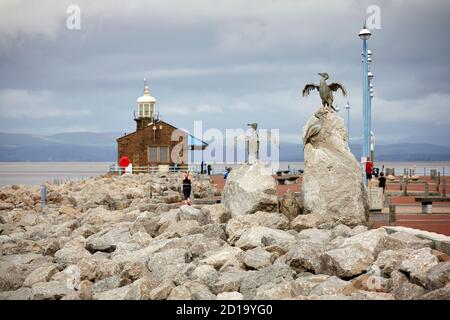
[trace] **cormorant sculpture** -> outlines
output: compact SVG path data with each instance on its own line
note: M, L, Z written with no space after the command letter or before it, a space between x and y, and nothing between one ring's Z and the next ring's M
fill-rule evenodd
M315 89L319 91L319 94L322 100L323 107L327 106L331 107L333 110L337 111L335 107L332 105L333 101L333 91L340 89L344 97L347 95L346 89L343 85L338 82L334 82L328 85L326 82L327 79L329 79L329 75L326 73L318 73L322 78L319 85L318 85L312 83L306 84L304 88L302 93L303 97L307 96L311 91Z

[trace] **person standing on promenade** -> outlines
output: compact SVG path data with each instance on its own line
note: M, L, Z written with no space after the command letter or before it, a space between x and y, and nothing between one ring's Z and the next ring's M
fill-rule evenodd
M373 164L369 159L366 163L366 174L367 180L371 180L372 176L373 168Z
M383 192L384 194L386 183L386 177L385 179L384 174L382 171L380 174L380 177L378 178L379 184L378 186L383 188Z
M189 173L189 171L187 171L183 174L182 181L182 188L184 199L184 203L187 205L191 205L191 197L192 183L192 179Z
M209 177L211 174L212 167L211 164L208 164L207 167L207 173Z

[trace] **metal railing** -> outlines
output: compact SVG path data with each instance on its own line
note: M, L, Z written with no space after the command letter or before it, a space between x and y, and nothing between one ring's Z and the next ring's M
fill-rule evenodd
M189 165L159 165L137 166L132 166L129 170L122 167L116 164L111 164L109 170L110 173L116 173L120 174L127 173L133 173L137 174L142 173L147 173L152 174L159 173L172 172L172 173L185 171L189 169Z

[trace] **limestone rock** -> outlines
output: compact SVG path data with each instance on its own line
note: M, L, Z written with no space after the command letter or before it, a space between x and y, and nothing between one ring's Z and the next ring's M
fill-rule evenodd
M214 250L210 252L205 253L206 258L202 259L199 263L210 265L217 269L220 269L223 265L229 261L238 257L238 256L243 254L243 252L240 248L228 246L218 250Z
M30 287L34 285L36 283L49 281L54 274L58 272L58 270L55 265L49 265L47 266L43 266L36 269L29 274L25 280L23 284L23 286Z
M368 230L367 226L363 225L358 225L351 229L350 233L349 231L349 236L351 237L356 235L367 231Z
M212 293L206 285L200 282L196 281L189 281L185 283L184 284L188 289L191 295L192 300L215 300L216 296Z
M231 211L221 203L220 204L210 205L209 210L210 216L212 223L218 224L223 223L227 223L231 218Z
M233 168L227 178L222 197L222 202L231 212L233 217L240 215L251 214L260 211L273 212L277 210L278 204L278 200L276 194L276 183L272 176L266 172L264 166L260 163L250 165L246 164Z
M297 283L293 281L288 281L290 282L275 284L277 285L269 284L264 284L257 289L256 295L256 299L261 300L281 300L292 299L298 296L297 289Z
M60 263L65 266L72 264L76 264L79 260L85 257L89 258L91 256L90 252L85 249L85 238L77 238L70 241L65 244L63 248L57 251L54 256L56 260L56 262Z
M221 273L217 282L211 288L213 293L218 294L224 292L228 292L239 291L241 284L241 282L246 273L242 272L224 272L222 273Z
M213 266L209 265L200 265L193 271L191 276L192 280L197 280L205 284L209 287L212 287L214 283L216 283L219 277L219 274Z
M280 212L287 217L289 221L291 221L300 214L302 214L302 208L301 208L295 192L290 189L283 195L283 196L280 202Z
M292 235L285 231L273 229L265 227L253 227L243 233L240 238L236 243L236 246L241 248L245 250L257 247L270 245L273 244L277 244L283 247L288 247L296 242L296 238Z
M324 273L331 275L336 275L340 277L352 277L360 274L367 270L372 264L374 260L370 251L359 245L353 245L328 251L323 254L322 259L323 264L322 265Z
M87 238L86 249L93 253L98 251L107 252L111 252L115 250L120 243L125 243L130 241L131 237L129 231L127 227L122 227L120 228L106 229Z
M291 247L291 248L287 253L285 257L286 264L288 265L297 272L307 271L311 271L317 274L321 272L322 266L322 262L321 257L325 250L325 246L306 240L300 240L296 245Z
M422 286L426 286L426 274L428 270L439 263L438 259L432 253L430 248L421 248L423 249L414 250L406 259L401 262L399 269L409 274L412 282L418 284Z
M58 300L69 294L74 291L66 285L66 283L59 282L55 281L51 281L49 282L43 282L37 283L32 286L33 297L31 298L34 300Z
M303 214L305 215L300 215L293 219L290 224L290 228L299 231L306 229L314 228L318 228L320 224L322 224L324 220L324 218L323 217L316 214Z
M450 300L450 284L447 284L445 287L429 292L421 296L420 299L425 300Z
M350 246L354 245L358 245L368 250L375 258L379 252L389 248L384 248L382 245L382 241L385 236L387 236L387 232L383 229L373 229L358 234L349 238L345 239L341 246L342 247Z
M186 286L182 285L181 285L172 289L167 299L168 300L190 300L192 299L191 294L189 290Z
M241 293L234 291L232 292L223 292L218 294L217 296L217 300L243 300L243 296Z
M381 268L384 273L389 275L394 271L399 269L401 264L413 251L413 249L401 249L399 250L387 250L382 252L378 255L377 259L374 264L375 265Z
M256 271L249 271L245 273L245 277L242 278L241 285L239 291L243 294L245 299L256 295L257 289L261 286L269 283L273 284L277 284L288 281L292 280L295 273L292 269L285 265L283 266L278 266L272 265Z
M329 243L331 239L331 231L329 230L319 229L313 228L311 229L306 229L299 232L297 237L300 239L306 239L310 241L311 242L319 243L325 245Z
M244 265L249 269L253 269L257 270L268 266L272 264L274 260L274 256L270 253L263 249L259 247L252 249L245 252L243 259Z
M14 291L8 291L0 292L0 300L31 300L33 293L31 289L26 287L22 287Z
M198 222L200 226L201 225L208 223L209 218L205 213L204 211L195 208L191 206L185 205L184 205L180 207L179 218L179 220L194 220Z
M162 300L167 299L167 298L170 294L170 293L175 286L172 281L165 281L160 285L152 290L150 293L150 299L153 300Z
M279 229L284 230L288 228L289 222L287 218L283 215L278 213L272 213L260 211L255 213L247 215L237 216L228 221L226 228L226 232L229 238L228 241L230 244L234 244L239 239L243 232L253 227L258 226L266 227L274 229Z
M336 113L322 106L309 120L303 129L305 172L304 170L302 188L305 214L317 214L336 224L344 224L350 226L355 226L361 224L367 224L368 218L368 195L362 177L359 163L351 152L348 145L348 134L343 119ZM317 129L317 134L309 138L312 129Z
M350 283L339 278L335 276L331 276L324 281L319 283L310 291L310 295L320 295L318 296L327 295L336 295L341 294Z
M450 283L450 260L445 262L441 262L436 265L432 267L427 271L426 282L426 286L429 290L433 290L438 289L443 287L447 284Z

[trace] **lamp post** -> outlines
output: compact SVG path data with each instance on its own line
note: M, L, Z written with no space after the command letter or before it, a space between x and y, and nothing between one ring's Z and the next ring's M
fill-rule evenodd
M347 110L347 119L348 135L348 139L350 142L350 106L348 100L347 103L345 106L345 107Z
M369 67L368 69L369 60L368 62L369 57L367 45L367 42L370 38L371 32L367 29L365 25L358 35L363 42L363 78L362 76L363 84L363 151L362 155L363 159L363 170L364 180L367 185L365 163L369 155L370 149L370 113L369 115L370 109L369 80Z

